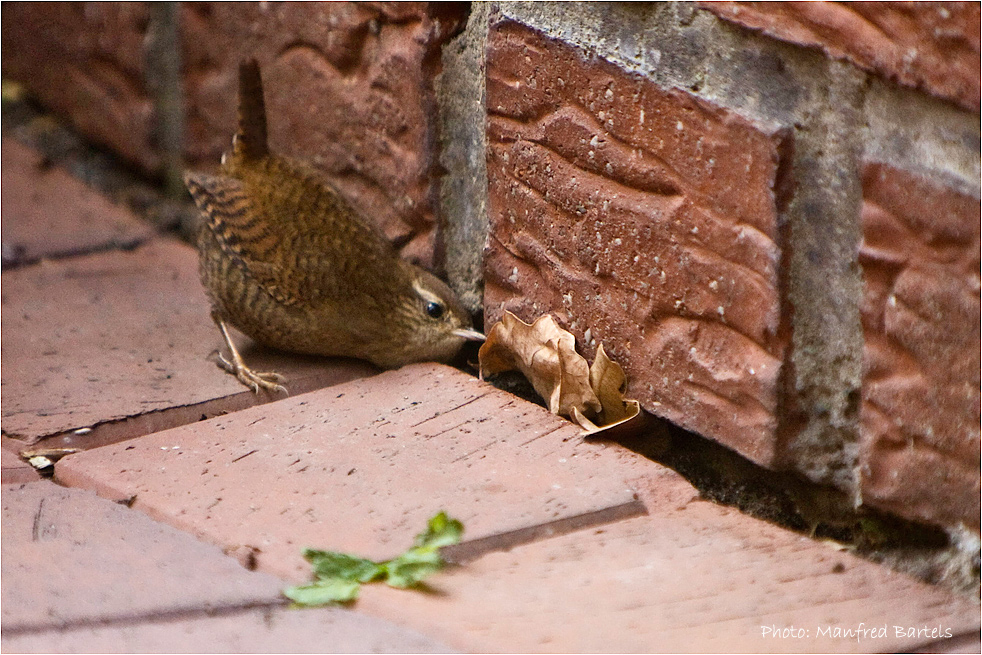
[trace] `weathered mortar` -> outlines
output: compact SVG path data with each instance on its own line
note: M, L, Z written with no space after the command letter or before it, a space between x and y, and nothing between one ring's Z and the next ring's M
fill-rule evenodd
M490 4L474 2L465 31L445 46L442 53L442 70L435 80L435 89L439 107L440 163L447 173L441 178L440 205L442 240L444 247L444 265L449 282L469 311L476 312L482 308L483 296L482 256L488 233L487 209L486 130L484 55Z

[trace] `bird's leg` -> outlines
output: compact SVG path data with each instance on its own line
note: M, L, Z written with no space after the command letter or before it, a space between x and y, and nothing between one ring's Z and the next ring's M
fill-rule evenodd
M231 338L227 327L223 319L216 312L212 312L212 318L220 330L231 355L231 362L220 353L218 355L217 365L227 372L235 376L241 383L250 388L253 392L258 393L260 388L270 391L276 391L288 393L286 388L279 383L284 381L284 377L274 372L255 372L247 366L236 348Z

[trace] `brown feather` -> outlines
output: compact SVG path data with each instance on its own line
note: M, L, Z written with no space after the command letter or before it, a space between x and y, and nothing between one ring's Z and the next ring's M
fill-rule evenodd
M267 124L262 80L258 63L254 58L240 63L239 71L239 94L238 131L235 142L235 154L245 159L261 159L269 154L267 135Z

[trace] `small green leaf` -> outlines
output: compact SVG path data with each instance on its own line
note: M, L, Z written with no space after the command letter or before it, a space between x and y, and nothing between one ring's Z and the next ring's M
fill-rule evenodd
M406 588L416 586L424 578L441 569L444 563L436 549L431 547L413 548L396 558L385 563L387 574L385 581L388 585L399 588Z
M463 532L463 526L460 521L450 518L442 511L429 520L427 530L416 537L415 547L432 547L436 548L459 543Z
M313 567L317 580L309 585L286 588L283 593L299 607L308 607L349 602L357 598L361 584L383 579L392 587L405 588L417 586L426 577L442 568L444 563L439 553L439 548L460 542L464 526L458 521L450 518L442 511L428 521L427 529L416 537L415 546L396 558L378 563L343 553L304 548L303 556Z
M338 552L309 549L304 549L303 554L304 558L313 565L314 572L321 579L338 579L363 583L372 581L384 573L381 566L369 560Z
M320 580L310 585L290 587L284 590L283 594L298 606L303 607L313 607L331 604L350 602L358 597L360 583L355 581L336 579Z

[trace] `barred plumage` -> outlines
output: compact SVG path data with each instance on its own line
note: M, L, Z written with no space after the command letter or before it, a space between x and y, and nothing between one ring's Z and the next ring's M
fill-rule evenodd
M240 65L239 126L232 151L224 157L218 175L186 173L186 185L204 217L199 238L201 278L213 305L212 315L230 349L231 359L221 358L221 365L252 389L282 390L278 374L252 372L243 362L228 335L227 323L263 344L300 353L364 358L382 367L394 367L415 361L447 361L466 340L484 337L470 329L470 319L449 288L432 274L399 258L396 251L374 226L365 222L341 196L304 165L279 158L269 152L261 76L255 60Z

